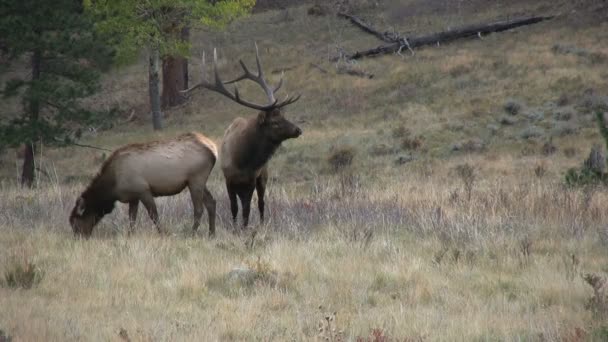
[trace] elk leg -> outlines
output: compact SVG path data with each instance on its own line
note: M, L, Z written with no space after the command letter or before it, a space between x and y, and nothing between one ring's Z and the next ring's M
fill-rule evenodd
M233 220L233 223L236 224L237 216L238 212L237 193L235 186L230 184L226 181L226 185L229 198L230 202L230 206Z
M200 222L204 209L203 203L204 201L204 196L203 192L201 188L190 184L189 189L193 206L193 215L194 223L193 221L192 232L196 232L200 224Z
M216 201L210 192L207 187L204 187L203 200L204 205L207 210L209 218L209 236L212 237L215 235L215 229L216 207Z
M247 228L249 219L251 200L253 195L254 187L253 185L251 186L244 186L240 187L239 192L237 193L240 199L242 208L243 228Z
M139 200L134 200L130 202L129 203L129 229L128 233L129 235L132 233L136 222L139 204Z
M262 224L264 221L264 212L265 202L264 198L266 185L267 184L268 174L265 168L260 175L256 180L256 189L258 200L258 207L260 216L260 220Z
M158 231L161 234L165 234L160 226L159 218L157 208L153 197L152 194L148 193L143 195L141 199L140 199L144 206L146 208L151 219L156 226Z

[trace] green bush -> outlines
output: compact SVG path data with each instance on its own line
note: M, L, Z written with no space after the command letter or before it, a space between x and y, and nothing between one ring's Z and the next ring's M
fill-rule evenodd
M38 284L39 284L42 279L43 275L42 271L32 262L27 262L23 263L17 263L13 265L5 272L4 277L4 281L2 285L9 288L16 288L29 289Z
M608 173L605 172L606 158L602 152L600 147L596 145L592 149L587 160L586 159L581 168L572 168L567 171L565 175L565 185L572 187L580 187L604 185L608 185ZM602 112L597 112L596 117L599 130L604 140L605 145L608 149L608 128L606 125L606 121Z

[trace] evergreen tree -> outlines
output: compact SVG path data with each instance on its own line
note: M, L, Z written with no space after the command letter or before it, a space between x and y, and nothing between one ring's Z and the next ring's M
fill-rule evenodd
M154 130L162 130L161 93L160 77L161 59L180 56L186 57L189 52L190 45L181 32L185 29L198 25L209 27L221 27L234 19L247 13L255 5L255 0L85 0L86 7L100 18L99 30L114 38L113 44L117 49L117 58L119 62L127 62L134 59L143 47L148 51L148 90ZM176 79L166 80L166 84L182 83L182 77L187 77L183 63L179 65L165 65L167 71L171 70ZM166 98L176 94L173 90L172 94L166 92ZM176 75L180 71L185 74Z
M21 107L14 110L3 108L0 118L0 146L17 146L25 143L25 153L21 179L22 185L32 186L35 173L35 144L40 143L48 145L65 145L71 141L80 127L105 118L101 113L82 108L80 99L90 96L99 88L99 70L108 67L111 60L110 52L95 33L93 23L83 11L82 1L76 0L58 0L50 1L28 0L1 0L0 5L0 43L9 64L17 67L27 65L27 72L6 82L0 90L4 98L19 97L21 101ZM2 68L5 72L9 68Z

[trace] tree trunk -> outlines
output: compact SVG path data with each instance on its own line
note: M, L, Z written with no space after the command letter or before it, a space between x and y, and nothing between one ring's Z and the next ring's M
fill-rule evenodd
M183 79L183 88L181 89L187 89L188 87L188 79L189 75L188 70L188 60L184 57L184 62L182 67ZM189 42L190 38L190 28L188 27L183 27L181 31L181 40L184 42Z
M162 130L162 114L161 110L160 83L159 71L160 63L160 53L158 47L153 47L150 52L149 63L149 94L152 117L152 121L154 130Z
M33 186L35 175L34 147L32 141L25 142L24 158L22 170L21 180L21 184L24 188L26 186L30 188Z
M166 56L163 60L163 73L162 104L162 108L164 109L179 105L184 102L185 98L179 91L186 89L183 87L185 82L184 77L185 76L184 69L184 65L187 65L187 60L180 56Z
M185 97L179 92L188 88L188 62L186 58L179 56L166 56L163 60L162 72L163 74L162 102L162 108L164 109L179 105L185 102ZM180 33L180 39L183 41L189 41L189 28L183 28Z
M24 160L22 168L21 183L22 186L32 187L34 183L35 172L34 145L32 139L29 139L25 144L25 149ZM38 128L37 125L40 107L39 101L38 101L35 96L30 99L29 108L29 120L32 131L32 136L36 137ZM33 81L38 80L40 78L42 54L40 50L34 50L31 58L32 78Z

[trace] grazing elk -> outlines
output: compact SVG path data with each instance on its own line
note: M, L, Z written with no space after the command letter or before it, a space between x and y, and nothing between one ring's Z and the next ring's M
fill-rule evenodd
M197 230L205 207L208 211L209 219L209 233L212 237L215 232L215 220L216 202L205 185L217 158L217 147L211 140L198 133L187 133L171 140L127 145L113 152L103 164L99 172L77 200L69 218L74 234L89 237L95 225L107 214L113 211L116 200L129 205L130 233L136 220L139 202L142 202L159 233L163 232L160 226L154 197L176 195L188 187L191 196L194 212L193 232Z
M250 203L255 189L257 191L260 220L264 221L264 195L268 177L267 163L284 140L300 137L302 130L283 116L282 108L298 100L300 96L287 98L280 102L275 98L275 94L283 84L283 76L275 87L269 86L264 76L256 43L255 47L257 68L257 75L253 74L242 61L239 61L244 74L231 81L223 82L220 77L217 67L217 53L214 49L214 82L207 81L203 70L202 82L185 91L187 93L197 88L202 87L219 93L242 105L260 111L256 116L245 118L236 118L227 129L224 135L220 150L220 162L228 193L233 221L236 223L238 211L237 196L240 200L242 208L243 226L247 228L250 211ZM224 85L237 82L242 80L250 80L258 84L264 90L269 104L261 105L246 101L241 98L236 87L233 94ZM205 63L203 54L203 69Z

